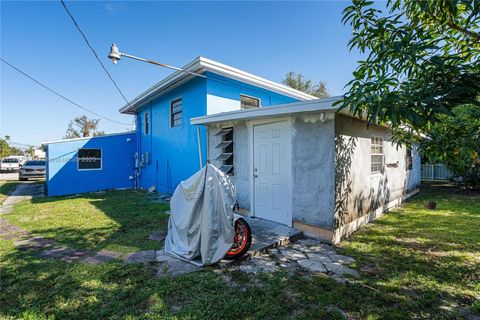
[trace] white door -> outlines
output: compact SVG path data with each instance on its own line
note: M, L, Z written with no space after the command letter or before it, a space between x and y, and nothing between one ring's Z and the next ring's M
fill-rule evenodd
M291 169L290 124L286 121L254 126L254 163L253 167L254 183L254 215L257 217L277 222L291 226L291 191L290 187Z

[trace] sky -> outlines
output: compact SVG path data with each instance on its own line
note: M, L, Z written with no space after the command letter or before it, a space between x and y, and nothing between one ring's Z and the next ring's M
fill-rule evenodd
M288 71L300 73L309 79L326 81L330 95L338 95L344 92L344 85L349 81L360 57L358 53L349 51L347 44L351 36L351 27L341 24L342 10L350 3L341 1L294 2L100 2L68 1L67 6L128 100L133 98L173 71L133 60L123 60L114 66L107 57L111 43L116 42L120 51L180 67L200 55L280 83ZM87 46L59 1L39 2L16 2L2 1L0 5L1 29L0 54L2 58L61 94L83 106L113 120L127 124L133 121L132 116L120 114L118 110L125 102ZM0 136L9 135L14 142L36 146L46 141L57 140L63 137L70 120L81 115L98 118L64 101L0 62ZM120 132L132 129L129 125L118 124L102 119L98 129L109 133Z

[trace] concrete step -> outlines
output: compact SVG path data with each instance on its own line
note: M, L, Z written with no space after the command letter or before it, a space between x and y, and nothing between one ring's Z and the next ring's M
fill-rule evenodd
M270 249L287 245L287 244L303 237L302 231L271 221L249 217L244 217L244 218L250 226L252 233L252 244L248 253L252 256L257 256L268 252Z

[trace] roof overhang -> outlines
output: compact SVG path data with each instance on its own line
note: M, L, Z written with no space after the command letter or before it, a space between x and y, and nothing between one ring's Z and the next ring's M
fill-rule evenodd
M320 112L337 112L338 108L332 105L342 97L330 97L332 98L319 99L307 101L292 103L270 107L264 107L227 112L194 118L191 119L191 124L196 125L205 125L224 122L230 122L252 120L264 118L271 118L305 113Z
M317 99L316 97L294 89L254 75L227 65L202 57L197 57L196 59L181 68L187 71L202 74L206 72L210 72L259 87L303 101ZM143 105L147 102L157 97L190 80L195 76L181 71L177 71L162 80L147 90L119 109L120 113L133 114Z
M107 134L96 136L83 137L77 138L65 139L55 140L44 142L40 146L45 146L51 144L57 143L72 142L84 140L98 139L112 137L112 136L125 135L135 134L137 132L135 131L126 131L128 132L123 132Z

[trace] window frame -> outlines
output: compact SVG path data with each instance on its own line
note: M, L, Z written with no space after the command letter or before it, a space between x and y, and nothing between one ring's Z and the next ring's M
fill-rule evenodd
M384 147L384 141L383 137L377 136L371 136L370 139L370 174L372 175L379 174L383 173L385 164ZM375 171L371 168L374 164L373 160L372 162L374 156L381 156L381 158L380 169L377 171ZM377 148L380 147L381 149L381 153L375 152L371 149L376 148ZM375 138L376 139L380 139L382 143L374 143ZM376 165L379 162L375 162Z
M412 148L407 146L406 148L405 161L405 167L406 171L410 171L413 170L413 152Z
M103 149L101 148L78 148L77 151L77 171L99 171L103 170ZM80 150L100 150L100 168L80 168L80 155L79 157Z
M261 99L258 97L251 96L246 94L240 94L240 108L241 110L245 110L259 108L261 107ZM242 107L242 97L253 99L258 101L258 106L255 107L245 108Z
M169 109L170 113L169 121L170 123L170 128L179 127L183 126L183 97L179 97L170 101ZM181 110L174 113L173 111L173 107L174 103L178 102L179 100L181 103ZM174 116L178 114L182 115L181 116L180 118L182 123L175 125L174 124L175 121Z
M150 115L149 117L149 112L145 112L144 115L144 126L143 124L144 130L144 134L147 135L149 134L150 125L149 124L150 120L149 122Z

